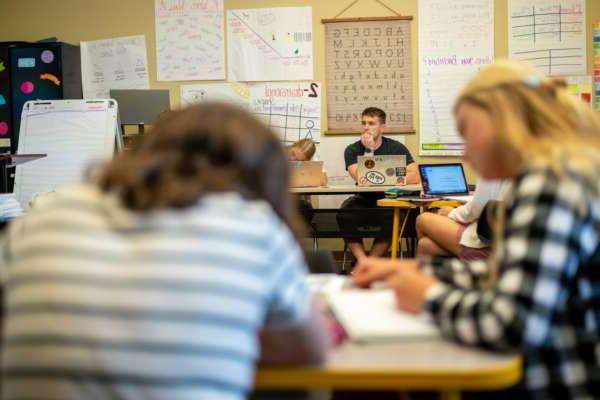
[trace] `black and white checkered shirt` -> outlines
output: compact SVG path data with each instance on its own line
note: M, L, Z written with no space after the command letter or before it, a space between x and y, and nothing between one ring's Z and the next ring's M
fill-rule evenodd
M524 355L525 369L520 388L524 397L539 399L600 399L600 246L599 242L600 222L600 173L596 174L596 183L572 172L559 177L548 170L539 168L518 177L506 200L506 215L504 237L499 255L499 279L493 289L485 289L488 268L485 261L464 262L454 259L432 259L426 264L442 282L427 292L426 308L434 318L444 334L464 343L500 350L518 350Z

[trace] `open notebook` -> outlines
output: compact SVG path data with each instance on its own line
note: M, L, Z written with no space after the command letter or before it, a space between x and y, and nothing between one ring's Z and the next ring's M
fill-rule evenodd
M397 306L394 294L391 289L374 289L370 290L360 289L346 289L328 293L327 298L330 307L338 320L343 326L351 339L358 342L386 341L404 339L440 338L439 330L425 314L415 315L401 311Z

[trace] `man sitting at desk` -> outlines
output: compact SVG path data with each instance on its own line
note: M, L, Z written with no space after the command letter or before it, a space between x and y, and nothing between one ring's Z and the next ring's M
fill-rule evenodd
M346 168L352 178L357 182L357 158L361 155L405 155L407 166L406 184L412 184L419 183L418 169L408 149L401 142L382 136L385 129L386 115L384 111L375 107L368 107L361 114L362 133L360 140L347 146L344 153ZM382 193L360 193L346 199L342 205L342 209L363 208L377 208L377 200L383 197ZM344 238L351 252L357 260L367 256L362 238ZM369 256L383 256L390 245L390 238L386 237L375 238Z

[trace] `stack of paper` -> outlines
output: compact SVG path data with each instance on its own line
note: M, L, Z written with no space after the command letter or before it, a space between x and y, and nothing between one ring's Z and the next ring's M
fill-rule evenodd
M360 289L348 289L329 293L327 297L330 306L337 319L343 326L352 340L360 342L366 342L387 340L408 339L436 338L440 336L438 328L434 324L425 314L415 315L404 312L398 308L393 291L389 289L370 290Z
M23 211L18 201L13 193L8 193L4 194L0 194L0 221L11 219L21 215Z

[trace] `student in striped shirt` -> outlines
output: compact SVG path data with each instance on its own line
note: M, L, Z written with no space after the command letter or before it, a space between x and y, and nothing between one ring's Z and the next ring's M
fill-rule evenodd
M298 216L288 192L288 161L276 135L245 111L224 104L208 103L164 115L140 145L110 162L93 182L65 190L39 204L10 226L1 245L0 281L4 289L5 315L2 349L2 399L200 399L241 400L252 387L255 363L314 363L322 361L329 341L318 310L312 305L305 279L306 264L298 242L301 232Z
M596 114L568 93L563 83L543 76L531 67L512 61L503 60L482 70L467 86L457 100L455 111L458 129L465 141L465 158L484 179L509 179L514 182L505 199L505 212L498 212L494 236L493 252L488 261L465 262L455 259L433 258L392 263L385 260L370 259L359 264L354 281L364 286L377 279L389 278L401 308L413 312L424 310L431 315L445 335L467 344L506 351L515 350L522 353L525 361L522 382L508 394L515 399L600 399L600 121Z

